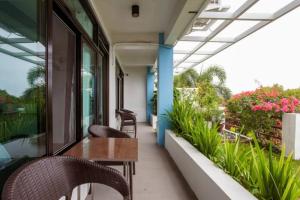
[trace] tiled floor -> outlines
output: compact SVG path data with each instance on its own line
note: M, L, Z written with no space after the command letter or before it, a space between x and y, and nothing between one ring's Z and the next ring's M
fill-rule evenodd
M151 127L145 124L139 124L138 128L139 150L139 160L136 164L136 174L134 177L133 196L134 200L192 200L197 199L194 195L165 149L157 145L155 141L156 137ZM94 199L108 199L106 200L122 199L117 193L101 185L94 185L93 187Z

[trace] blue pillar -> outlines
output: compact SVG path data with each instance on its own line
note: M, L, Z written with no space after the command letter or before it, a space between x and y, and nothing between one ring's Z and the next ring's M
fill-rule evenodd
M150 66L148 66L147 69L147 87L146 85L147 89L146 91L147 93L147 103L146 107L147 105L146 114L147 122L149 122L150 123L152 111L152 103L151 101L153 97L154 85L154 74L151 69L153 68Z
M173 102L173 46L164 45L164 41L163 34L159 33L159 39L160 43L158 51L158 114L157 141L158 145L164 146L165 138L165 130L170 128L170 123L167 117L167 112L172 110Z

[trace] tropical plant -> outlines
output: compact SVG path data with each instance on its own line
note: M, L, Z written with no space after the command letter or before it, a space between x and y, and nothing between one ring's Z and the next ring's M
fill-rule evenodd
M172 111L167 113L169 119L171 123L172 130L179 135L183 137L187 134L189 134L189 130L192 129L193 125L193 117L195 114L195 110L193 107L192 103L187 99L175 99L173 104L173 108Z
M219 108L222 101L222 100L218 95L216 90L210 82L202 81L204 82L199 83L196 91L196 95L194 95L194 101L197 102L197 106L198 105L201 112L206 121L218 121L222 113Z
M235 142L227 141L229 140L225 139L223 144L220 149L220 154L218 157L217 162L220 167L227 173L239 181L244 178L242 177L245 175L244 171L245 171L249 164L249 155L251 155L251 151L247 148L241 148L240 146L240 142L239 137Z
M199 75L197 71L193 69L188 69L188 70L181 74L174 77L174 87L177 88L195 88L197 85Z
M201 115L199 115L195 117L193 122L192 123L193 127L189 130L191 134L186 134L187 138L190 142L193 145L202 153L209 158L215 158L218 152L218 148L221 143L221 137L219 134L217 125L215 123L211 128Z
M219 66L210 66L204 70L199 73L193 69L190 69L179 75L175 76L174 81L174 87L181 88L193 88L197 87L199 83L207 82L211 84L216 90L218 95L225 99L229 99L231 95L231 93L230 89L226 87L225 83L226 79L226 73L224 69Z
M190 99L183 99L174 101L173 110L167 114L171 122L173 131L190 142L193 145L201 152L208 157L212 158L216 156L218 151L218 146L221 142L221 138L219 134L217 125L213 125L210 127L203 117L201 112L197 111L189 100Z
M157 90L156 89L153 93L152 100L151 98L152 109L152 113L153 115L157 115L157 98L158 98L157 94Z
M283 147L279 158L273 157L272 149L272 145L269 146L268 157L265 154L264 150L260 148L260 147L256 139L254 139L255 143L254 147L251 145L252 158L253 162L253 167L252 176L256 182L257 191L257 197L261 199L284 200L294 200L298 199L300 194L299 181L299 174L300 168L297 169L295 173L292 163L292 153L285 159L285 147Z

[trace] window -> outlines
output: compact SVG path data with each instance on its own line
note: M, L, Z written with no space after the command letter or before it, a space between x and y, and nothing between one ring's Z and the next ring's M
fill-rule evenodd
M74 32L55 14L53 14L53 58L52 81L52 119L53 151L54 153L75 142L76 140L76 36Z
M95 64L96 54L87 43L83 42L82 63L82 110L83 130L83 134L84 136L88 135L88 126L95 122L96 101L95 88Z
M118 61L116 59L116 107L118 111L124 107L124 74L122 70Z
M91 20L87 14L83 7L79 1L80 0L67 0L63 1L65 2L71 11L74 16L81 25L86 32L90 37L92 39L93 39L94 27L94 26Z
M103 56L99 54L98 55L98 59L97 57L98 62L97 67L97 98L97 106L98 114L97 123L103 125L104 123L104 117L103 106L104 108L103 101L103 70Z
M28 159L42 156L46 154L46 135L45 76L45 12L44 8L45 0L1 0L0 3L0 96L0 176L1 184L3 184L12 168Z

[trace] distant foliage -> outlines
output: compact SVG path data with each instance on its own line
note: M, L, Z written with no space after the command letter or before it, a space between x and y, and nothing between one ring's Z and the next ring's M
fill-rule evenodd
M224 69L222 67L218 66L210 66L204 70L199 73L193 69L190 69L181 74L174 77L174 87L177 88L195 88L199 87L199 84L208 83L213 86L216 90L218 95L223 98L225 99L229 99L231 97L231 93L230 89L226 86L225 81L226 83L226 73Z

